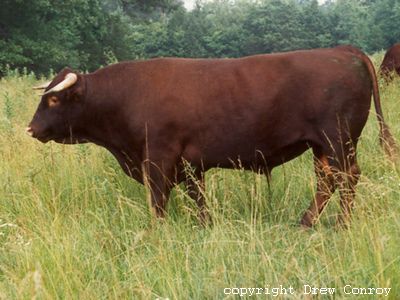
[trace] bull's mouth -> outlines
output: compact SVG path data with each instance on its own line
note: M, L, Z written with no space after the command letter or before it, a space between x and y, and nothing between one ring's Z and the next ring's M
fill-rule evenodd
M83 137L74 136L70 136L68 137L51 134L47 132L40 133L34 132L31 127L27 127L27 134L43 143L46 143L50 141L53 141L57 143L64 144L72 144L85 143L89 142L89 140Z
M46 143L50 141L53 141L57 143L64 144L75 144L79 142L78 139L69 137L62 137L49 134L43 134L39 135L37 134L33 134L30 136L38 140L43 143Z
M47 143L49 141L54 139L54 137L49 134L38 134L38 133L33 131L29 126L26 130L28 135L38 140L43 143Z

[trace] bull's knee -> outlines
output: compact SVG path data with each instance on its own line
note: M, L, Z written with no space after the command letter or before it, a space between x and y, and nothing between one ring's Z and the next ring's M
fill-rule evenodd
M321 192L325 191L326 193L331 194L334 192L336 179L337 169L333 166L330 163L328 157L324 155L321 158L317 165L317 173L318 179L317 186L319 191Z

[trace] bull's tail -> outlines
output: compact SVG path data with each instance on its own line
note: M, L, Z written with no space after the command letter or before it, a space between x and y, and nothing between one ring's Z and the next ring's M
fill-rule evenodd
M371 61L365 54L363 57L365 62L367 66L372 80L374 104L377 117L380 128L380 131L379 135L380 143L383 148L385 152L391 160L395 160L398 155L398 147L394 138L389 129L388 125L385 123L382 110L379 91L376 73L375 74L375 69Z

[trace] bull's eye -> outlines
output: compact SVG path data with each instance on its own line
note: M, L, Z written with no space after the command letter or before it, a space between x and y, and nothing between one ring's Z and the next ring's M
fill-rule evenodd
M49 107L53 107L58 105L60 103L59 100L56 96L52 96L48 98L48 103Z

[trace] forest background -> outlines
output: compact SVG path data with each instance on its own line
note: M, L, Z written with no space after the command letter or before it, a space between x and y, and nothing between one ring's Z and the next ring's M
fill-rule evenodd
M369 54L385 49L400 40L400 0L348 0L326 1L322 4L315 0L239 0L197 1L192 10L186 9L183 1L175 0L33 0L29 1L13 0L2 0L0 12L0 74L5 74L8 69L25 69L40 75L47 75L66 66L83 71L92 71L104 65L117 61L171 56L186 57L237 57L255 54L335 46L339 44L353 44Z

